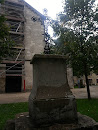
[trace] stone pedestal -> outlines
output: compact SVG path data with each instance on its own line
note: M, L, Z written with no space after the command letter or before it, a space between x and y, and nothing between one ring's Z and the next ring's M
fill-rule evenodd
M58 55L40 55L38 54L34 56L31 62L32 65L33 63L33 84L32 91L29 98L29 114L31 118L33 123L39 125L45 125L55 123L73 123L77 122L77 117L76 102L74 97L72 93L68 84L67 77L66 58L66 57Z

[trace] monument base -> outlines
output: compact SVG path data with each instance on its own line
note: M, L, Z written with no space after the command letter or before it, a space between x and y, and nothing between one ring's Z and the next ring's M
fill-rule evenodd
M77 110L75 97L73 95L68 84L67 76L66 57L61 55L45 55L35 54L31 61L31 64L33 64L33 84L31 93L29 97L29 114L31 118L33 123L40 126L47 125L55 123L61 123L66 122L66 124L75 123L77 122Z
M16 115L16 116L15 120L13 120L7 121L5 128L5 130L98 130L98 123L96 122L91 118L87 116L83 115L82 116L79 112L77 115L78 115L78 122L77 124L71 123L73 124L63 124L65 123L61 124L53 124L49 126L39 127L40 126L35 126L31 120L29 116L29 115L28 111L27 113L23 113Z
M71 95L64 96L66 97L52 98L47 98L43 99L39 98L40 99L36 98L36 99L29 98L29 114L31 118L33 123L37 125L40 125L41 126L50 124L55 123L61 123L66 122L66 124L75 123L77 122L77 116L76 101L73 95L69 94Z

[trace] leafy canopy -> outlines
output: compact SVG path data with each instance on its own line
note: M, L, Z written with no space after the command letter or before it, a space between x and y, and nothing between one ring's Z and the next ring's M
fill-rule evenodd
M11 49L14 44L14 43L11 39L10 37L8 25L7 27L6 23L6 19L4 15L0 15L0 60L1 60L6 57L12 55L11 53L12 53ZM4 1L2 0L0 2L1 3Z
M98 6L96 5L95 4L95 0L65 0L65 3L64 12L59 14L58 17L59 21L55 21L57 22L53 23L53 26L55 33L58 37L58 38L59 39L55 40L56 46L56 53L64 54L65 55L67 54L69 58L69 60L72 66L75 73L75 75L79 76L84 74L86 70L87 75L91 72L89 71L95 70L97 71L98 69L96 70L96 65L98 65Z

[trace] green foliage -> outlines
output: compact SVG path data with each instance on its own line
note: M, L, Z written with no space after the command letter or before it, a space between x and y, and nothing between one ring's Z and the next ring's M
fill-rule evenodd
M12 46L14 46L14 42L12 41L9 33L9 29L7 25L6 24L6 19L4 15L1 15L0 18L0 61L4 58L12 55L13 53L11 50Z
M0 0L1 5L4 1L5 0Z
M88 76L90 72L90 71L94 70L95 72L96 68L98 70L97 66L98 64L98 11L97 6L94 5L95 0L65 0L65 5L64 12L61 14L59 14L59 18L60 22L57 22L53 23L53 28L55 32L55 33L58 37L58 39L54 41L56 44L56 50L55 48L56 53L67 55L69 58L70 63L72 66L74 71L74 75L79 76L85 74L85 70Z

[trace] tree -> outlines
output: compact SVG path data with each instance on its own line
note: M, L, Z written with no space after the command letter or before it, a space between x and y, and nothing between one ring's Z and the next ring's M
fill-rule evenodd
M71 64L74 71L74 74L78 76L85 75L86 83L87 87L88 99L90 99L91 98L90 93L88 77L91 71L95 71L96 69L98 70L97 65L98 67L98 11L97 4L95 7L95 0L65 0L65 3L64 12L58 15L59 19L59 22L57 21L52 25L56 35L59 37L57 38L59 39L55 40L56 46L56 52L59 53L66 55L67 55L70 63Z
M9 32L9 28L6 24L6 19L4 15L0 15L0 61L4 58L8 56L12 55L12 53L11 49L14 44L14 43L11 39ZM2 0L0 2L1 3L4 1Z

